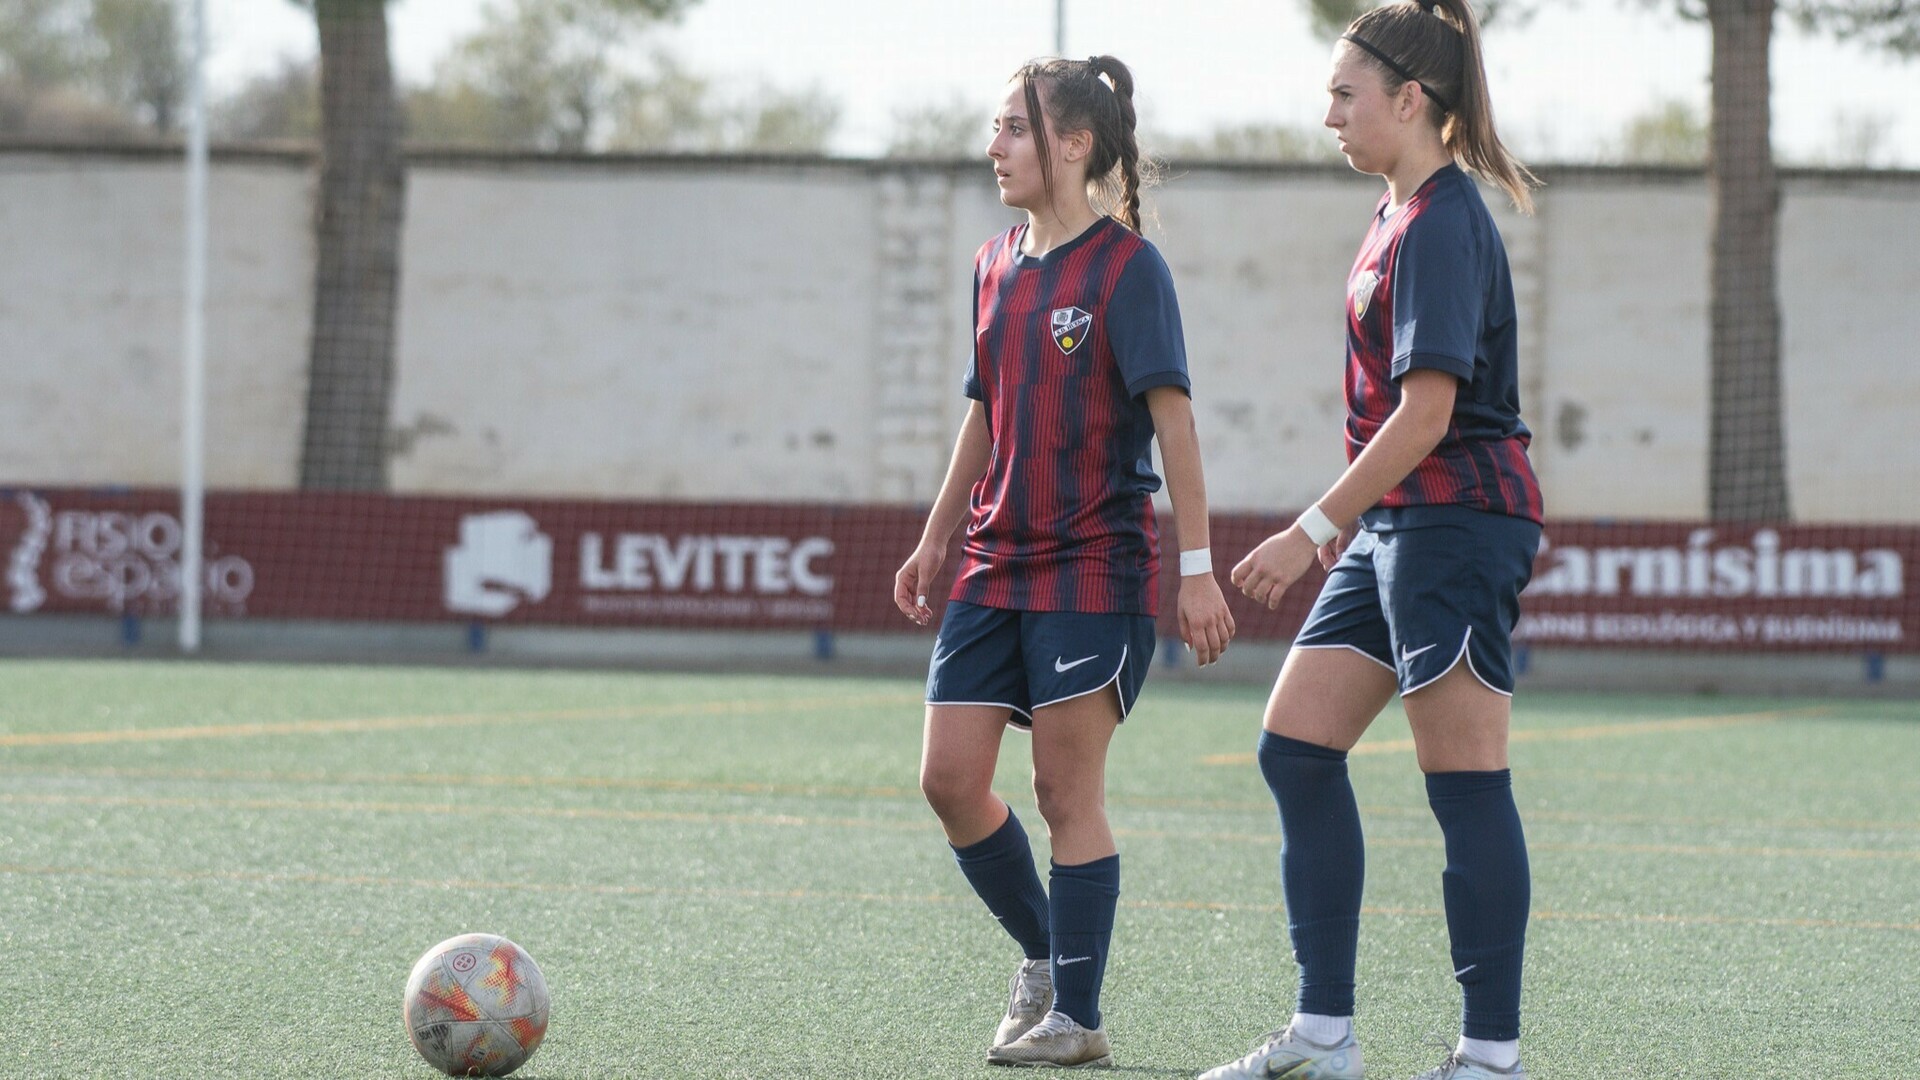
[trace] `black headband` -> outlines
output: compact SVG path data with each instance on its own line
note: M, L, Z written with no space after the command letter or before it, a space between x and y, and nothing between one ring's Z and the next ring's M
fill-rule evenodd
M1364 50L1376 58L1404 80L1419 85L1427 96L1431 98L1442 107L1443 112L1451 112L1451 106L1448 101L1406 68L1383 51L1365 40L1351 33L1341 35L1342 40L1350 42Z

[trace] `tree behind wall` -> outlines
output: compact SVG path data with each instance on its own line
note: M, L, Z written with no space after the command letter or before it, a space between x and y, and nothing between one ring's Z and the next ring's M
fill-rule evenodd
M300 467L300 487L323 490L384 490L388 483L386 432L391 400L401 229L405 190L399 117L393 89L385 0L313 0L321 57L321 162L316 224L317 254L308 390Z
M1708 0L1706 10L1712 36L1710 153L1708 175L1712 221L1710 264L1710 338L1709 513L1714 520L1786 521L1790 518L1782 392L1781 325L1777 280L1779 186L1770 141L1770 46L1775 0Z
M321 178L316 218L317 260L309 380L300 467L302 489L381 491L388 487L388 419L391 411L405 171L401 147L402 127L392 73L385 0L307 0L315 16L320 39L321 125ZM648 18L671 14L692 0L541 0L561 12L614 11Z

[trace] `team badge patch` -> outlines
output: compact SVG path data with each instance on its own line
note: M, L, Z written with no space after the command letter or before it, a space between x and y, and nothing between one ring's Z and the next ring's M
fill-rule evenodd
M1051 316L1051 333L1053 339L1064 354L1071 355L1090 333L1092 315L1076 307L1053 309Z
M1350 297L1355 318L1364 318L1374 292L1380 280L1379 274L1369 269L1356 274L1350 287Z

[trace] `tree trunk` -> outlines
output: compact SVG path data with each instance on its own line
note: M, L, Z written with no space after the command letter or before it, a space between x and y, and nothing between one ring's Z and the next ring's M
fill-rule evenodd
M317 261L308 393L300 474L302 489L378 491L387 488L387 455L404 186L399 117L392 81L384 0L314 0L320 39L322 126L321 170L317 216Z
M1710 513L1715 520L1784 521L1790 517L1785 461L1779 308L1776 278L1779 189L1770 143L1770 42L1775 0L1708 0L1712 38L1712 136L1709 175L1712 204L1709 477Z

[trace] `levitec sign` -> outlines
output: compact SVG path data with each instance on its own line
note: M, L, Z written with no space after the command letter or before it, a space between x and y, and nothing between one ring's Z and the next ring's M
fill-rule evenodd
M519 609L548 617L674 617L750 622L831 621L834 617L832 558L837 546L831 536L755 533L582 530L568 539L570 515L549 513L546 527L529 512L519 509L465 515L459 524L460 541L445 553L445 605L450 612L499 617ZM578 553L569 575L562 566L560 587L555 589L556 542L550 532L561 534L560 550ZM709 511L714 519L733 518L739 511Z
M836 544L827 536L790 537L785 535L624 533L609 535L589 531L580 537L580 585L586 610L598 612L715 614L754 618L831 620L834 579L829 569Z

